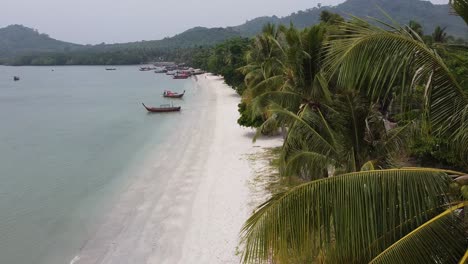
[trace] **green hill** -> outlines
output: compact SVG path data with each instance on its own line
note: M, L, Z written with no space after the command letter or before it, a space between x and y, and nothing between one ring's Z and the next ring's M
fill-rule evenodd
M83 48L82 45L75 44L61 41L51 38L46 34L41 34L36 30L19 25L11 25L4 28L0 28L0 58L13 57L17 55L41 52L66 52L76 50Z
M295 26L301 28L313 25L319 22L320 13L325 10L340 14L347 18L351 15L362 17L386 18L381 9L386 12L400 24L407 24L411 19L423 24L425 34L430 34L436 26L446 27L446 32L454 36L468 39L468 31L462 19L450 14L450 5L435 5L428 1L412 0L348 0L336 6L315 7L304 11L299 11L285 17L258 17L238 26L223 28L213 28L195 27L177 35L159 40L143 41L115 44L81 45L61 41L51 38L45 34L41 34L36 30L19 25L13 25L0 29L0 62L9 63L13 59L30 54L29 58L21 58L21 60L15 60L17 64L27 64L32 62L38 54L47 54L51 53L58 54L62 57L69 54L90 57L96 53L112 53L108 57L116 55L126 58L122 61L139 62L147 58L149 53L155 56L165 56L172 50L180 48L192 48L202 46L210 46L235 37L250 37L258 34L266 23L283 24L287 25L292 22ZM72 64L74 60L59 58L51 61L61 61L65 60ZM119 63L111 60L102 60L107 63ZM136 54L139 58L128 59ZM37 62L45 63L42 57Z
M325 10L340 14L345 17L349 17L351 15L361 17L369 17L388 20L379 8L383 10L396 21L401 24L407 24L411 19L421 23L425 30L424 34L430 34L436 26L447 27L446 32L451 35L468 39L468 31L466 25L461 18L450 14L450 7L448 4L444 5L435 5L428 1L414 0L347 0L346 2L332 7L328 6L316 7L303 11L299 11L285 17L280 18L275 16L256 18L238 26L231 28L238 31L245 36L252 36L260 32L263 25L267 23L282 24L288 25L291 21L296 27L303 28L315 24L319 22L320 13Z
M171 37L167 37L160 40L144 41L124 43L103 45L96 45L88 48L92 51L112 51L131 48L138 48L163 49L163 50L175 48L188 48L200 46L211 46L232 38L241 36L241 34L236 30L228 28L214 28L196 27Z

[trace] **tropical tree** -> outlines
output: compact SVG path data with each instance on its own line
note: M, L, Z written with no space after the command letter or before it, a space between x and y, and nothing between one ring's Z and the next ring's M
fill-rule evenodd
M429 119L432 133L441 137L448 137L452 139L453 147L457 148L460 161L468 162L468 101L468 97L462 86L446 65L437 52L404 28L394 25L391 31L375 26L356 18L360 23L348 22L343 24L343 29L349 32L348 37L333 40L326 45L327 55L327 62L325 66L328 76L336 77L340 86L359 90L368 95L370 100L374 102L388 102L392 95L397 95L400 99L400 109L406 110L407 102L406 97L414 93L416 87L424 87L424 99L425 109L423 114Z
M369 146L385 145L390 129L361 129L371 120L385 120L389 114L404 113L411 109L408 98L418 89L423 87L422 101L423 107L417 116L428 125L428 129L436 136L450 138L451 150L464 162L468 162L468 98L461 85L435 50L428 46L410 29L390 24L384 24L384 29L357 18L350 22L344 22L341 27L345 34L330 38L323 49L326 56L322 69L337 96L349 95L355 100L369 102L364 104L365 111L359 107L362 103L351 101L347 111L333 104L302 104L297 113L278 107L272 110L280 116L288 116L292 122L285 144L291 143L289 164L299 175L305 171L311 181L276 195L260 206L244 225L241 236L244 244L243 261L258 263L445 263L465 263L468 258L467 222L468 196L467 176L460 172L427 168L407 168L379 170L366 160L374 160L372 149L362 140L374 131L384 131L375 137L376 143ZM355 124L350 130L355 141L343 137L345 129L339 129L341 121L332 119L333 113L345 120L344 124ZM460 6L467 8L466 0L456 1L450 2L461 15L467 14L456 9ZM331 164L339 173L330 173ZM382 117L372 118L375 113L380 113ZM400 107L391 108L396 101ZM364 149L362 153L351 147ZM378 108L376 112L369 111L374 107ZM347 141L352 144L341 144Z
M423 28L421 24L413 20L410 20L408 26L411 30L419 36L422 37L424 36Z
M447 42L447 33L445 31L446 27L442 28L439 26L437 26L434 30L433 35L432 33L433 41L436 43L443 43Z
M263 116L266 121L259 131L274 129L279 125L285 127L294 120L280 120L277 115L269 111L272 105L278 105L295 113L303 109L305 105L312 105L327 97L329 93L326 81L320 73L321 50L327 27L323 24L302 30L298 30L292 26L288 27L281 26L272 34L267 32L258 37L256 42L262 45L253 46L251 54L261 54L254 56L250 56L250 63L241 69L246 75L246 83L247 89L244 95L244 101L248 103L255 116ZM266 53L264 47L268 48Z
M262 34L256 36L245 56L246 65L237 70L241 72L245 75L244 82L247 89L242 94L242 101L239 106L240 117L238 121L240 125L257 127L261 125L268 117L262 113L260 113L252 108L252 101L255 96L263 91L272 89L271 86L275 86L274 79L272 77L279 74L279 62L276 58L278 52L276 42L279 35L279 30L274 24L267 24L263 27Z
M332 98L328 104L322 103L311 106L307 105L298 115L283 109L276 110L277 114L290 117L295 121L291 127L282 149L281 162L282 174L288 176L297 176L307 180L311 180L339 175L344 173L377 168L386 168L395 166L398 159L404 152L408 144L414 126L413 122L400 126L386 120L379 109L378 105L371 105L369 101L355 91L339 91L330 97Z

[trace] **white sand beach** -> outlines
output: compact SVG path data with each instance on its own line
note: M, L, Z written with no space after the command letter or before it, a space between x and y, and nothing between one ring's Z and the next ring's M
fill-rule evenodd
M238 117L237 106L241 98L218 77L212 76L199 76L197 90L209 99L209 105L200 108L190 121L178 124L176 135L162 146L162 150L149 157L142 169L128 184L127 188L119 197L103 224L72 261L72 263L205 263L238 263L240 258L236 252L239 233L243 223L254 209L249 204L250 194L248 183L253 177L253 171L246 155L254 153L260 150L259 146L266 147L280 145L279 139L252 142L252 131L239 126L236 121Z

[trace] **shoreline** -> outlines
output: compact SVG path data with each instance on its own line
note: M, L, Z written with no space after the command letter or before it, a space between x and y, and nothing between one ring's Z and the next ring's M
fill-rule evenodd
M239 233L242 225L254 208L249 205L251 197L249 182L253 177L252 165L245 155L257 153L260 147L276 146L280 140L260 140L253 144L250 129L240 127L236 122L238 117L237 107L240 97L217 76L201 75L195 85L206 98L209 106L200 108L188 122L179 124L176 130L185 135L174 142L167 141L162 147L160 152L148 158L140 172L131 179L125 191L121 194L97 232L84 245L77 256L71 259L70 263L76 264L80 263L238 263L241 257L236 255ZM160 177L151 177L156 173L164 175L163 182Z

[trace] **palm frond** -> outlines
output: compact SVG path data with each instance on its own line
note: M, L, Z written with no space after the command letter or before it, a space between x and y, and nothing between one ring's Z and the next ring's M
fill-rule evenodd
M468 26L468 0L450 0L450 2L449 3L454 10L465 22Z
M414 137L415 132L416 128L416 124L412 122L405 125L391 129L387 133L386 137L383 141L381 153L385 155L385 160L388 164L392 164L396 157L398 157L405 153Z
M308 263L312 261L311 257L320 252L334 259L335 263L361 263L372 259L395 242L440 212L440 208L450 203L448 192L450 180L445 171L420 168L418 169L396 169L359 172L313 181L294 188L286 192L277 194L260 206L246 222L241 233L241 238L244 244L243 263L269 263L272 259L281 263L289 263L293 259L301 259Z
M301 95L297 93L293 92L285 91L269 91L257 96L256 96L252 103L252 107L256 114L260 114L264 112L269 105L273 104L279 106L284 109L291 110L289 111L297 112L301 103L302 99Z
M300 116L287 110L277 106L272 106L271 111L279 115L285 116L290 118L294 124L291 128L288 137L288 141L295 132L298 136L297 139L305 140L309 141L307 143L310 148L315 150L319 153L326 155L333 153L337 151L335 147L326 136L320 133L310 125L315 121L312 120L312 116L309 110L305 109L301 111Z
M396 242L371 261L371 264L410 263L416 264L421 263L458 263L463 257L468 248L468 241L466 237L466 222L464 210L468 208L468 202L464 202L448 209L444 212L423 224Z
M299 176L303 178L302 175L308 175L307 180L315 180L323 178L328 176L328 169L331 163L334 163L334 161L328 157L319 153L315 152L306 151L298 150L287 160L283 170L281 174L290 176L293 175Z
M468 99L461 86L435 51L419 40L414 38L406 30L394 31L389 31L368 24L348 22L343 24L343 29L350 32L346 38L335 39L327 43L325 49L328 55L325 65L328 76L337 76L339 84L344 87L364 89L373 100L385 99L395 88L396 80L406 71L410 70L413 76L418 75L420 80L426 84L430 78L429 92L427 93L431 120L435 129L449 137L460 133L459 127L466 121L466 107ZM411 64L411 68L404 67Z

